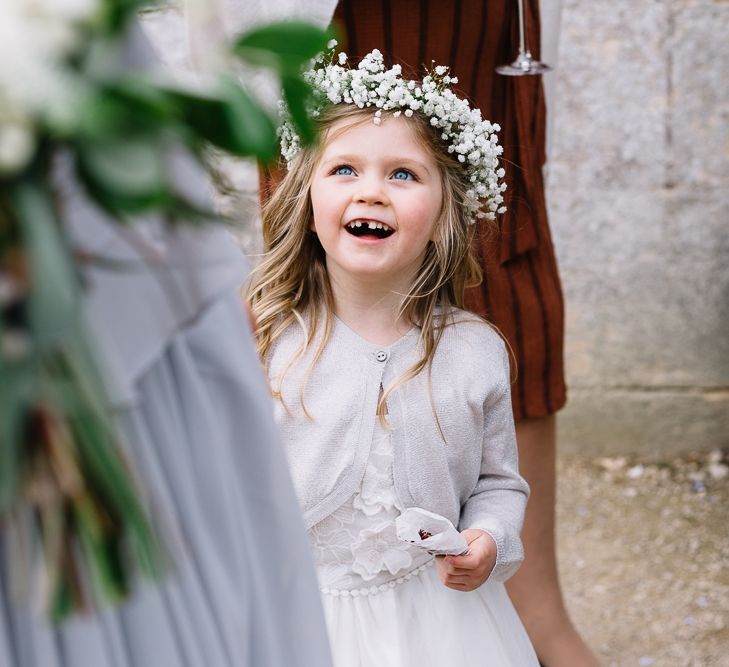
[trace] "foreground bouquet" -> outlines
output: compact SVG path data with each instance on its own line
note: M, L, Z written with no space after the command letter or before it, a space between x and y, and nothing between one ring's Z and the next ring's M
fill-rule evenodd
M155 578L164 571L164 558L140 486L122 452L84 327L78 276L63 234L63 216L51 174L60 152L92 202L118 222L130 225L139 214L158 213L171 223L202 223L215 218L172 187L165 156L171 149L184 150L201 160L210 144L229 153L269 159L275 155L276 135L273 120L234 78L223 76L193 91L120 65L120 56L140 0L4 0L0 5L0 527L8 538L14 580L24 592L41 589L45 607L55 621L104 601L123 600L138 573ZM300 77L301 65L322 49L328 38L323 32L303 24L286 23L261 28L235 41L233 53L254 64L272 67L283 83L284 94L300 96L309 90ZM303 137L312 137L312 127L301 108L294 119Z

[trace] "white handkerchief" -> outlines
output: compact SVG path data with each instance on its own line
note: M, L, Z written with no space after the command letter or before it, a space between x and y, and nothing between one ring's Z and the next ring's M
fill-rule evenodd
M407 508L396 520L397 535L399 539L420 547L435 555L463 555L468 552L468 545L465 539L447 518L420 508Z

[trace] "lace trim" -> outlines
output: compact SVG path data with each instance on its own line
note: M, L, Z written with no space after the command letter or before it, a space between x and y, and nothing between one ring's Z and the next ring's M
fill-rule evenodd
M358 588L359 589L339 589L324 587L319 590L324 595L328 595L336 597L355 597L373 595L395 587L416 576L423 572L427 568L433 565L435 561L432 560L416 568L405 575L386 583L375 586Z

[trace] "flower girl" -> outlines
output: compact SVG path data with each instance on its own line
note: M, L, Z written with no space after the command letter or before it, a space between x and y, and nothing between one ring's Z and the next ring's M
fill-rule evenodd
M353 70L344 56L319 60L307 76L317 92L316 115L323 139L314 149L302 149L292 123L282 127L282 150L290 169L264 211L265 256L247 293L257 325L257 341L276 400L277 416L316 561L335 665L340 667L471 666L537 665L535 653L502 585L524 558L519 535L529 488L518 472L511 405L508 356L501 338L486 322L461 310L464 287L480 277L469 250L475 217L495 218L503 202L497 128L451 91L448 68L437 67L420 82L404 80L397 64L387 71L380 52L374 50Z

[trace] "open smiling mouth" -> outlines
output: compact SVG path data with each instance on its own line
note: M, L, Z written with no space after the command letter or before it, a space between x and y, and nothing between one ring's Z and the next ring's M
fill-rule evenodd
M370 238L383 239L392 235L395 231L384 223L364 220L355 220L344 226L348 233L360 238Z

